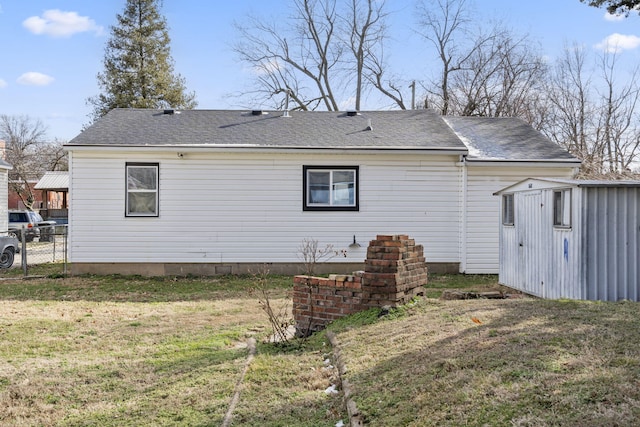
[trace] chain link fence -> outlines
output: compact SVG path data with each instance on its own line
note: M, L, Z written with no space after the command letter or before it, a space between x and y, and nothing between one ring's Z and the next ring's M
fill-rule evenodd
M14 235L18 240L18 251L14 256L14 260L13 265L9 268L4 268L0 269L0 276L15 276L22 275L27 276L32 275L34 270L41 272L46 272L47 275L58 275L65 276L68 271L67 245L68 225L51 225L49 226L39 226L40 236L32 240L27 237L27 233L13 233L9 232L9 236Z

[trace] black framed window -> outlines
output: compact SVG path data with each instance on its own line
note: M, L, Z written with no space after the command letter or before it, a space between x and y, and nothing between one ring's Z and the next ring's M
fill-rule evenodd
M358 180L359 170L358 166L303 166L303 210L322 210L345 211L355 211L359 210L359 197Z
M514 225L514 194L506 194L502 196L502 225Z
M157 217L159 214L159 194L158 190L159 184L159 163L126 163L126 188L125 215L128 217Z

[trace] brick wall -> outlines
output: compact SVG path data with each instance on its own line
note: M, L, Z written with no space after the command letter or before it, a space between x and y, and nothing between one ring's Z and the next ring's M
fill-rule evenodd
M327 278L300 276L294 276L293 311L297 334L303 335L323 329L330 322L344 316L373 307L396 306L408 302L411 298L424 293L423 285L427 284L427 270L422 245L416 245L414 240L405 235L378 235L376 239L371 241L368 248L364 271L348 275L331 275Z
M296 325L296 334L304 335L321 330L332 321L350 314L363 310L362 301L361 278L362 273L356 273L352 275L331 275L327 278L322 278L306 276L294 276L293 305L293 314Z

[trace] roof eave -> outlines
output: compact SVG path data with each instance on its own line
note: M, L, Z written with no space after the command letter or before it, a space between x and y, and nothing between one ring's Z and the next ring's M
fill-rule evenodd
M450 147L382 146L355 146L333 147L315 147L275 146L218 144L214 145L208 144L162 145L128 145L106 144L65 144L63 148L67 151L119 151L132 152L144 150L167 152L178 151L186 153L207 152L215 151L220 152L253 152L268 153L319 152L336 151L346 153L352 152L363 153L389 152L404 153L425 153L449 155L463 155L468 153L467 148Z
M537 167L547 165L553 167L578 167L581 165L582 161L578 159L473 159L467 158L466 161L475 166L496 166L497 164L508 165L516 165L519 167Z

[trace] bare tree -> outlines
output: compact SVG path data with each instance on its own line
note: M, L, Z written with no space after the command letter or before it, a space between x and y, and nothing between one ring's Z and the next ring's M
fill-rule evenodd
M451 95L450 81L454 73L462 69L463 65L474 50L468 47L466 41L470 35L469 27L471 20L468 14L468 0L420 0L417 4L417 11L419 28L418 33L433 45L440 62L440 69L437 80L426 88L428 93L425 107L436 108L445 116L449 113Z
M355 85L355 110L361 110L363 92L368 85L378 90L381 94L390 99L401 109L406 109L400 88L399 79L385 78L385 72L389 68L384 58L384 41L386 37L386 30L385 19L387 15L385 11L385 0L352 0L350 8L350 20L346 22L346 28L343 32L350 36L348 42L354 63Z
M451 96L449 108L451 114L470 116L503 117L523 117L532 119L540 116L538 112L543 83L547 72L547 68L542 56L535 51L535 44L526 35L519 38L506 29L495 27L488 35L477 38L482 42L475 46L463 67L451 79Z
M599 68L602 76L603 88L600 92L600 110L598 126L598 133L602 141L599 145L602 149L600 155L604 160L610 174L621 174L630 169L632 164L638 156L638 147L640 143L640 129L636 124L639 118L638 111L638 103L640 96L640 89L637 83L638 77L638 68L634 70L624 84L618 86L618 79L616 65L618 58L616 52L606 52L600 58Z
M591 100L593 89L592 74L587 67L585 51L577 45L566 49L563 56L557 62L549 81L547 92L553 108L552 117L549 124L542 130L548 137L571 152L583 161L583 169L588 173L601 173L600 166L602 159L598 156L597 140L593 131L595 127L593 122L596 112L595 106Z
M9 188L17 194L26 207L32 208L35 199L32 186L34 181L40 178L45 171L54 170L67 170L66 155L62 149L62 142L47 142L45 138L47 130L42 121L25 116L18 116L0 115L0 139L4 140L6 144L4 158L13 168L9 172Z
M577 45L565 50L564 56L559 59L549 81L548 98L552 104L552 117L542 130L550 139L563 146L583 161L581 175L588 177L617 176L630 174L639 155L640 141L639 109L640 89L637 83L639 70L634 69L628 77L621 78L617 69L617 57L615 53L604 53L594 66L589 66L590 62L585 50Z
M471 6L468 0L421 0L418 6L420 33L434 48L439 61L438 77L427 85L427 106L438 109L441 114L488 116L492 117L509 116L522 116L540 124L544 121L541 84L547 71L545 63L528 36L519 36L498 23L487 30L480 28L471 30Z
M280 93L288 93L296 104L295 108L304 110L315 109L321 104L329 111L339 110L333 91L333 75L344 52L340 44L335 43L337 20L335 0L294 0L294 16L284 22L290 26L281 27L273 23L267 23L260 17L251 16L245 25L235 24L240 36L233 48L241 60L253 67L257 76L257 88L252 94L258 99L267 100Z
M296 109L306 110L321 109L337 112L340 108L339 93L354 98L355 109L360 109L368 89L375 88L399 105L403 97L393 89L400 86L384 76L386 66L383 55L383 46L386 33L384 0L352 0L348 3L339 3L335 0L292 0L292 16L280 24L269 23L262 17L248 17L245 23L236 25L239 34L238 41L233 47L239 58L253 69L256 76L254 89L239 95L255 103L262 104L268 102L280 109L283 105L283 98L292 101Z

